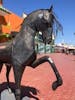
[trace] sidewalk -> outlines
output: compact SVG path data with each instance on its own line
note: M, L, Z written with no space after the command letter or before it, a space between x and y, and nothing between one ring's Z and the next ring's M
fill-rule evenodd
M22 92L22 97L27 97L29 98L25 100L75 100L75 56L71 55L67 55L59 53L59 54L57 53L55 54L49 54L49 55L54 61L63 79L63 85L56 89L58 90L54 91L52 89L52 84L56 79L56 78L53 71L52 72L51 66L47 63L45 63L41 65L34 69L33 69L29 67L26 68L23 75L21 84ZM1 84L0 91L2 91L6 89L6 79L5 74L6 70L5 66L4 66L0 75L0 82ZM10 78L10 83L11 87L15 89L14 81L13 72L11 69ZM44 55L40 55L39 57L43 56ZM10 100L12 100L11 98ZM15 100L14 98L13 100Z

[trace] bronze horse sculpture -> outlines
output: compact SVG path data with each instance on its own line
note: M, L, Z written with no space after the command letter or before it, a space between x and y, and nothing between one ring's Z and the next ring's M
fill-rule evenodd
M21 28L19 32L12 41L8 43L6 41L6 47L2 49L0 49L0 71L1 71L3 63L5 63L7 67L7 77L10 75L8 74L12 65L13 68L15 81L16 86L15 93L16 100L21 100L21 92L20 85L22 77L24 70L26 67L27 66L32 66L30 67L35 68L40 64L41 64L45 62L48 62L51 66L56 76L57 79L54 83L53 81L52 87L54 91L57 87L58 87L62 85L63 82L61 77L53 61L49 56L45 56L38 59L36 59L36 55L37 57L35 50L35 43L34 38L36 34L36 32L37 32L41 31L42 33L42 38L44 43L50 43L52 38L51 38L53 30L53 26L54 20L55 19L52 12L52 7L49 9L43 9L37 10L29 14L24 20L22 24ZM9 82L9 78L7 78L8 84Z

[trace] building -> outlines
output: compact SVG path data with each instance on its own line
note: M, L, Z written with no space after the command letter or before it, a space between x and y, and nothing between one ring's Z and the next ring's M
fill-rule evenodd
M10 35L12 31L14 31L18 32L20 29L22 21L23 23L23 18L17 15L3 7L3 3L2 5L3 1L1 0L0 1L0 42L3 42L7 40L6 37L6 35L7 37L9 33ZM15 21L16 18L16 23Z
M60 44L55 45L55 52L63 53L70 54L74 54L75 56L75 46L73 45L68 44L64 43L60 43Z

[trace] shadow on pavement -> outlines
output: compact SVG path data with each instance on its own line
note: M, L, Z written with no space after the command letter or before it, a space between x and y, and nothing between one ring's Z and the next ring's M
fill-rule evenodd
M38 92L40 91L36 89L36 88L28 86L21 86L21 90L22 92L21 96L23 96L20 98L27 97L32 98L36 100L38 100L40 99L36 97ZM1 92L5 90L6 88L7 90L7 82L0 84L0 95L1 93ZM10 83L10 87L13 93L15 93L15 87L16 89L15 83Z

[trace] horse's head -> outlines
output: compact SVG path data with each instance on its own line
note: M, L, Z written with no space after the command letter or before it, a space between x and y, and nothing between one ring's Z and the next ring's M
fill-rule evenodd
M47 9L43 11L43 16L42 20L43 22L42 29L43 29L42 33L42 37L43 41L46 45L47 42L48 44L52 42L52 37L53 29L54 17L52 13L52 7L53 9L52 5L50 9ZM43 26L44 26L44 27L43 28Z
M41 21L42 19L42 23L44 24L41 25L42 29L42 38L44 43L48 43L48 44L52 42L52 37L54 28L53 25L56 24L56 30L59 30L63 32L63 27L62 26L56 18L56 17L53 11L53 6L51 6L50 9L43 10L43 15L43 16L42 15L42 14L41 14L40 18L42 16Z
M51 43L52 41L52 36L53 32L54 28L53 30L54 27L53 27L55 20L57 24L58 22L55 17L53 11L53 6L51 6L50 9L42 9L34 11L27 16L25 20L24 19L22 26L24 26L20 29L23 30L24 30L23 33L25 34L28 32L24 32L25 30L26 26L29 26L30 27L32 31L33 31L35 32L31 32L30 29L26 28L28 29L26 31L30 31L30 33L36 33L40 31L42 34L42 38L44 43ZM60 25L59 23L58 26Z

